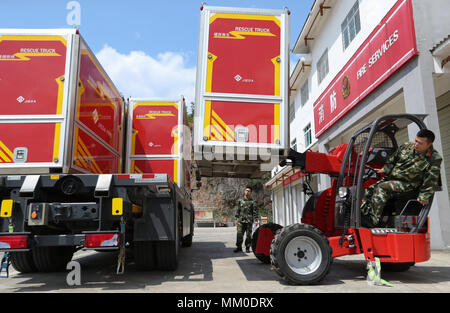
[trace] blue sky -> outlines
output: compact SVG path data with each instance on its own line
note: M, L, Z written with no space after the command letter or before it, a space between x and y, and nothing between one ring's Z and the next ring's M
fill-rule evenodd
M193 87L195 83L195 73L200 7L203 1L183 0L162 1L148 0L78 0L81 9L80 20L80 32L85 39L117 86L125 96L164 98L184 94L189 102L193 100ZM67 17L73 10L67 9L68 0L16 0L14 1L3 1L0 13L0 28L68 28ZM220 6L277 9L287 6L291 12L291 50L297 38L314 0L210 0L205 2L211 6ZM292 54L291 59L295 61L299 58ZM160 73L174 70L179 73Z

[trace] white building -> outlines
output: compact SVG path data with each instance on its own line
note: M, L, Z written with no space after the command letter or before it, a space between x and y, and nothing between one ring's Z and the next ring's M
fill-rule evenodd
M450 185L450 20L446 17L450 9L450 1L446 0L316 0L293 48L294 53L304 55L293 70L290 79L290 144L300 153L308 149L326 153L331 149L347 141L356 130L381 115L392 113L403 113L426 114L425 123L437 136L433 146L444 158L441 169L443 191L436 193L430 215L432 248L442 249L450 246L450 211L448 181ZM274 222L283 225L299 222L306 198L302 190L303 178L298 180L298 174L292 178L293 170L289 168L276 168L269 184L273 189ZM315 191L330 187L330 179L324 174L312 178L311 185ZM414 139L417 130L406 128L402 131L404 141Z

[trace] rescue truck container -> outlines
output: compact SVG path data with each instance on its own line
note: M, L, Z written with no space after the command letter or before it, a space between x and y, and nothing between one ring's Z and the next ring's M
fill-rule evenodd
M116 88L78 31L74 29L48 30L34 30L0 29L0 174L90 173L100 174L121 172L123 111L124 101Z
M289 33L289 13L288 9L276 10L213 7L204 5L201 11L200 18L194 125L194 153L202 176L256 177L261 175L261 163L271 162L271 155L277 156L288 148L289 141L288 126ZM271 170L274 166L267 166L267 170Z
M77 30L0 30L0 252L6 252L0 263L0 277L8 276L9 263L20 273L63 271L78 249L118 251L116 273L124 273L126 250L131 250L136 265L141 269L175 270L178 265L180 246L191 246L193 237L194 209L192 203L189 174L191 168L182 157L183 143L191 135L183 136L182 126L185 120L184 100L169 102L131 101L130 112L126 113L123 99ZM130 113L129 133L125 134L124 115ZM128 146L128 160L121 156Z
M128 105L127 134L131 134L127 143L126 172L139 174L146 173L166 173L180 188L184 188L188 192L190 192L191 136L190 130L187 124L187 116L184 96L176 100L158 100L131 98L128 101Z

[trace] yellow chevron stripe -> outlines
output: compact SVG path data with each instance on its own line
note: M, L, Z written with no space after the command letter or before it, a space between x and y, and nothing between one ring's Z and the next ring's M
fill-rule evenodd
M2 153L4 152L0 150L0 161L8 163L12 162L12 160L5 155L7 154Z
M221 133L220 129L215 125L212 125L211 128L211 133L216 139L221 141L225 141L225 139Z
M79 137L79 143L82 148L87 155L88 155L91 160L91 163L94 168L94 169L98 171L98 174L101 174L102 172L100 168L96 162L95 161L92 155L87 148L83 141Z
M226 137L224 136L225 132L222 128L221 130L220 124L219 126L213 119L212 124L212 133L214 133L216 138L219 140L224 141L226 141Z
M234 131L225 123L215 111L212 111L212 115L213 117L221 126L231 138L230 139L231 141L235 141Z
M143 174L143 171L135 165L135 161L132 161L132 162L134 165L134 173Z
M84 167L84 168L88 169L87 160L88 160L87 156L84 155L85 153L81 148L80 146L77 146L77 161L83 165Z
M4 150L5 153L9 156L12 161L13 157L13 153L1 140L0 143L0 148Z
M219 125L215 119L212 120L212 125L219 131L222 137L224 137L225 141L233 141L233 138L227 133L226 129L225 129Z

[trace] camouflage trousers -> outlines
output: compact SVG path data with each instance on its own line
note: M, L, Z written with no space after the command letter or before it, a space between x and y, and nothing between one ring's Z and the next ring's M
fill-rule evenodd
M250 248L252 243L252 223L244 223L238 222L237 227L237 236L236 245L238 248L242 248L243 238L244 240L244 234L246 234L245 245L246 248Z
M362 202L361 211L362 214L370 216L374 225L377 225L381 220L381 216L384 208L388 201L396 195L414 190L416 188L412 184L401 181L395 180L389 180L383 181L383 180L368 187L365 192Z

